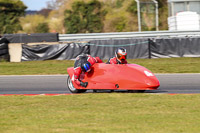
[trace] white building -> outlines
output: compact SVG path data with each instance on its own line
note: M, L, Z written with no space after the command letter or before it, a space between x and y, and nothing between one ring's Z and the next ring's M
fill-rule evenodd
M174 30L200 30L200 0L168 0L168 8L169 12L168 23L169 30L173 31Z

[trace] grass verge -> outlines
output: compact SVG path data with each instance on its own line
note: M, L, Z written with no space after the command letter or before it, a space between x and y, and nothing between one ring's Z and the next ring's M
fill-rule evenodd
M157 95L151 94L118 93L110 93L92 94L88 94L61 96L0 96L0 117L1 115L0 124L0 133L28 133L57 133L55 132L75 133L131 133L135 132L140 133L181 133L183 132L192 133L200 131L200 95L173 95L161 94Z
M0 62L0 75L36 75L55 74L67 74L67 69L68 67L72 67L74 63L74 61L70 60L64 60L60 61L56 60L50 60L46 61L30 61L17 63L5 62ZM200 58L161 58L157 59L128 59L128 62L141 65L147 68L153 72L154 73L200 73L200 68L199 70L200 62ZM106 62L107 60L103 61Z

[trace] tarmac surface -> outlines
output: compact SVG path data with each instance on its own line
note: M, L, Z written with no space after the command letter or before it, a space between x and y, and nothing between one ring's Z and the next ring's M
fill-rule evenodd
M0 94L66 94L70 93L67 86L67 76L69 75L28 75L18 76L12 75L14 76L0 76ZM200 74L155 74L158 79L160 82L160 87L156 90L150 90L143 92L146 93L155 93L182 94L196 94L200 93ZM94 93L91 90L86 92L87 93ZM122 92L120 91L115 91L118 92Z

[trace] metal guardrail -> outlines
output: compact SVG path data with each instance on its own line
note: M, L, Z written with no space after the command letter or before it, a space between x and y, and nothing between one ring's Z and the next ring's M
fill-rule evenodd
M197 31L192 30L194 31L154 31L136 32L122 32L104 33L94 33L76 34L59 34L59 39L61 42L64 41L80 41L97 40L114 39L134 38L155 38L172 37L193 37L200 36L200 30L195 30Z

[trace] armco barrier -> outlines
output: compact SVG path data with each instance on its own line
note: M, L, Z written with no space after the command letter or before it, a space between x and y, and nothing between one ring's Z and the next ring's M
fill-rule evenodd
M78 34L59 34L59 41L63 42L64 41L84 41L97 40L101 40L118 39L136 38L163 38L180 37L200 37L200 30L195 30L197 31L154 31L136 32L122 32L104 33L96 33Z

